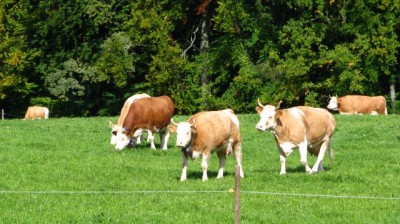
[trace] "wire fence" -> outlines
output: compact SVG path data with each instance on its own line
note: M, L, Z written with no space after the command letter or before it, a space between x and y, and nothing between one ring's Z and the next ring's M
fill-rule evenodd
M217 194L232 194L235 192L231 189L224 191L209 191L205 190L203 191L197 191L163 190L149 190L127 191L65 191L61 190L47 191L15 191L11 190L7 191L6 190L0 191L0 195L3 194L46 194L50 195L63 194L68 194L97 195L95 194L102 195L111 194L118 195L141 194L202 194L206 193ZM274 195L290 197L315 197L319 198L346 199L358 199L381 200L400 200L400 197L386 197L374 196L352 195L339 195L317 194L305 194L297 193L275 192L251 191L240 191L240 194L245 195Z
M1 109L1 120L10 119L21 119L24 117L22 116L13 114L5 113L5 110L3 109Z

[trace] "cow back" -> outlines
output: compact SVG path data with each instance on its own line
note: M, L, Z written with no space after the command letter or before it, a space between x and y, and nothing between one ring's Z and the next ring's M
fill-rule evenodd
M29 106L27 110L24 118L25 120L36 119L43 119L41 118L47 119L49 114L49 112L48 108L44 107L36 106Z
M319 141L326 136L331 136L335 128L336 123L334 117L330 112L325 109L321 108L316 108L304 106L300 106L296 107L303 111L304 115L303 119L307 133L307 140L313 143Z
M370 97L372 96L354 95L346 95L348 96L339 97L338 100L338 109L340 113L357 114L370 114L374 112L378 113L379 114L387 114L386 103L386 99L382 96Z
M143 94L145 93L141 94L136 94L128 98L125 102L121 110L120 115L118 119L117 125L122 126L124 120L129 111L129 109L132 103L139 99L147 97L151 97L147 94Z
M233 111L228 109L229 110L217 111L208 111L200 112L196 114L189 118L188 122L194 125L193 129L192 144L192 149L195 151L202 151L215 149L219 149L225 147L228 143L230 139L234 142L241 142L241 139L239 127L238 120L236 116Z
M170 120L174 113L174 105L170 97L166 96L162 96L158 97L154 97L142 98L135 101L135 103L132 103L126 116L123 123L123 127L133 133L140 128L146 129L154 132L165 128L169 124Z
M276 120L275 135L279 145L285 142L290 142L297 145L306 139L309 146L309 152L318 156L320 145L324 140L332 135L336 124L335 120L332 114L326 110L321 108L315 108L304 106L299 106L293 108L282 110L278 110L276 114Z

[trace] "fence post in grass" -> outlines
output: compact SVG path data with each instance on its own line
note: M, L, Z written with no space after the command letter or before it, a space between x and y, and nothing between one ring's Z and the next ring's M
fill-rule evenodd
M4 120L4 109L2 109L1 112L2 112L1 115L1 119Z
M240 222L240 166L237 165L235 171L235 199L234 214L235 212L234 222L235 224L239 224Z

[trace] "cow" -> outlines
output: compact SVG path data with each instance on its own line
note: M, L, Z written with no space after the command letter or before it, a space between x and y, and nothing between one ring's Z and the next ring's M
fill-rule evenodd
M161 149L167 150L167 145L170 134L167 127L174 113L174 104L169 96L161 96L159 97L147 97L136 100L135 102L131 104L128 112L124 120L121 128L115 131L116 139L115 150L121 150L129 144L131 137L138 137L136 131L142 129L148 130L152 150L156 148L154 142L154 137L153 133L158 132L161 140Z
M37 106L29 106L26 112L25 116L23 120L27 120L42 119L48 119L49 115L49 109L45 107Z
M322 108L316 108L305 106L299 106L286 109L281 109L271 105L262 105L258 99L258 105L255 110L260 114L260 119L255 128L261 131L269 131L273 133L277 144L280 157L280 162L281 166L280 175L286 175L286 157L290 155L294 150L298 148L300 153L300 161L302 165L304 165L306 172L311 174L323 170L322 164L325 152L328 152L332 162L333 160L333 152L331 148L331 140L336 124L334 117L330 112ZM311 154L317 156L317 160L311 170L309 166L307 160L307 151Z
M219 159L219 169L217 179L222 178L223 175L226 157L233 150L237 163L240 168L240 175L243 179L244 175L242 167L242 142L239 125L239 120L232 109L225 109L227 110L213 111L206 111L200 112L190 117L187 121L178 123L171 121L172 125L168 125L171 133L177 132L176 146L181 148L183 163L180 181L185 181L187 177L188 158L189 156L193 159L197 159L202 155L202 161L201 165L203 173L202 178L203 182L208 180L207 171L211 153L215 151Z
M366 114L375 115L382 114L387 115L386 99L382 96L377 96L373 97L360 95L345 95L347 96L339 97L335 96L331 97L327 108L334 111L339 111L340 114Z
M111 129L111 137L110 144L115 145L116 143L116 137L115 135L117 131L122 129L122 125L125 118L129 110L131 104L137 100L142 98L149 97L151 96L145 93L141 93L143 94L136 94L128 98L125 102L121 110L120 115L118 119L117 124L113 124L110 120L109 122L109 126ZM141 138L140 138L142 131L143 130L138 130L136 134L136 136L140 136L136 139L136 143L139 144L141 143Z

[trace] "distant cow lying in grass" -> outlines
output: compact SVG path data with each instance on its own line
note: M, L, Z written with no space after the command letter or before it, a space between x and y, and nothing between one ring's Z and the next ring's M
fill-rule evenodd
M331 148L331 138L335 128L335 120L332 114L325 109L319 108L315 108L304 106L300 106L287 109L279 109L271 105L263 105L258 101L257 111L260 115L260 119L255 128L262 131L269 131L273 133L279 149L281 169L280 174L282 175L286 174L286 157L290 155L295 148L299 148L301 160L301 162L305 167L306 172L313 173L323 170L322 162L326 151L329 153L331 160L333 160L333 152ZM309 166L307 160L307 151L311 154L317 156L317 160L312 169Z
M233 151L238 164L240 167L240 176L244 177L242 166L242 141L240 133L239 122L238 118L230 108L222 111L214 111L200 112L190 117L187 122L182 122L178 123L172 122L169 128L172 133L176 131L177 135L176 146L182 149L183 168L180 180L185 181L187 177L188 156L194 159L198 159L202 155L202 163L201 165L203 173L202 180L204 181L208 180L207 170L211 152L216 152L219 159L219 169L217 178L222 178L224 170L226 155Z

